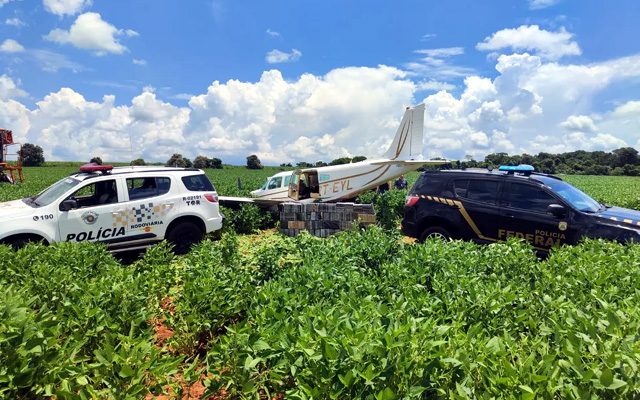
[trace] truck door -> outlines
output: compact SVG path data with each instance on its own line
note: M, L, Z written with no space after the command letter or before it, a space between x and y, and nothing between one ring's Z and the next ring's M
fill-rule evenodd
M556 217L548 212L548 205L553 204L563 204L541 187L532 184L517 182L506 182L500 203L501 212L498 229L498 238L503 241L511 237L518 237L527 241L537 248L545 250L565 243L567 238L567 220Z
M115 223L121 226L126 226L127 232L127 239L131 241L152 241L163 237L167 227L165 221L172 213L176 212L176 199L168 195L172 187L172 179L167 176L147 176L145 177L132 177L125 180L127 200L118 210L114 210ZM183 196L181 205L189 207L199 207L204 200L200 194L195 194L191 196ZM198 181L196 177L196 186Z
M118 187L116 179L107 179L105 180L93 180L80 185L79 189L59 203L59 210L58 227L61 241L81 242L86 241L98 241L109 242L125 236L126 230L114 226L112 217L112 213L122 199L122 194ZM73 200L76 205L72 208L65 212L62 203L66 200Z
M480 179L470 178L466 179L462 178L453 180L453 194L462 204L459 210L467 224L462 230L467 233L462 235L465 239L469 239L481 242L492 242L497 240L497 224L500 213L498 204L501 182L496 179L490 179L484 178Z

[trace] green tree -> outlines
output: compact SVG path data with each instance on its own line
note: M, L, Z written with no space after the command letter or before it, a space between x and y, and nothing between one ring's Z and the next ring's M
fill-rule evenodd
M355 163L358 162L364 161L368 158L364 156L355 156L351 161Z
M250 169L263 169L263 165L262 165L260 160L257 155L254 154L247 157L247 168Z
M626 165L639 165L638 151L631 147L627 147L621 148L612 151L615 157L615 166L622 167Z
M511 162L511 158L507 153L501 152L499 153L494 153L490 154L485 157L485 162L486 162L490 165L496 166L505 165L509 164Z
M92 158L91 159L89 162L92 163L99 165L103 165L103 161L102 161L101 157L96 156Z
M221 159L214 157L210 159L209 158L207 167L210 168L217 169L221 169L223 168L222 161Z
M329 164L330 165L336 165L347 164L351 162L353 160L349 157L343 157L332 160Z
M187 163L185 158L180 154L178 153L174 153L171 157L166 163L166 166L173 167L183 167L181 168L187 167Z
M209 158L205 156L200 155L195 158L193 162L193 166L194 168L203 169L207 168L209 164Z
M20 157L24 166L41 166L45 161L43 150L40 146L28 143L27 143L22 146L20 153Z
M132 161L131 161L130 165L133 166L142 166L146 165L145 159L139 158Z

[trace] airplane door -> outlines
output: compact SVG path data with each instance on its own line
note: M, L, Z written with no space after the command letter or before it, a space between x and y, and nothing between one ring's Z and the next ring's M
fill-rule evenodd
M299 200L299 183L300 181L299 176L301 173L300 171L296 171L291 175L291 179L289 183L288 195L291 199L295 200Z

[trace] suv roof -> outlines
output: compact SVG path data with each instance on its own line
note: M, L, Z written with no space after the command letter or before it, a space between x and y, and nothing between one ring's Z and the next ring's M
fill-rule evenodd
M544 177L558 180L562 180L561 178L553 175L536 172L525 172L501 171L497 169L471 168L467 169L449 169L434 171L425 171L423 175L443 173L450 174L459 174L482 175L488 176L509 177L514 177L522 179L541 181L540 179L535 179L538 177Z

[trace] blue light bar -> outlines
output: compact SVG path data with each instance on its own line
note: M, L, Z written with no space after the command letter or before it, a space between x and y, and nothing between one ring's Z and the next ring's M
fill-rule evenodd
M532 172L534 171L534 167L530 165L523 164L519 164L521 165L515 166L504 165L499 167L499 171L518 172Z

